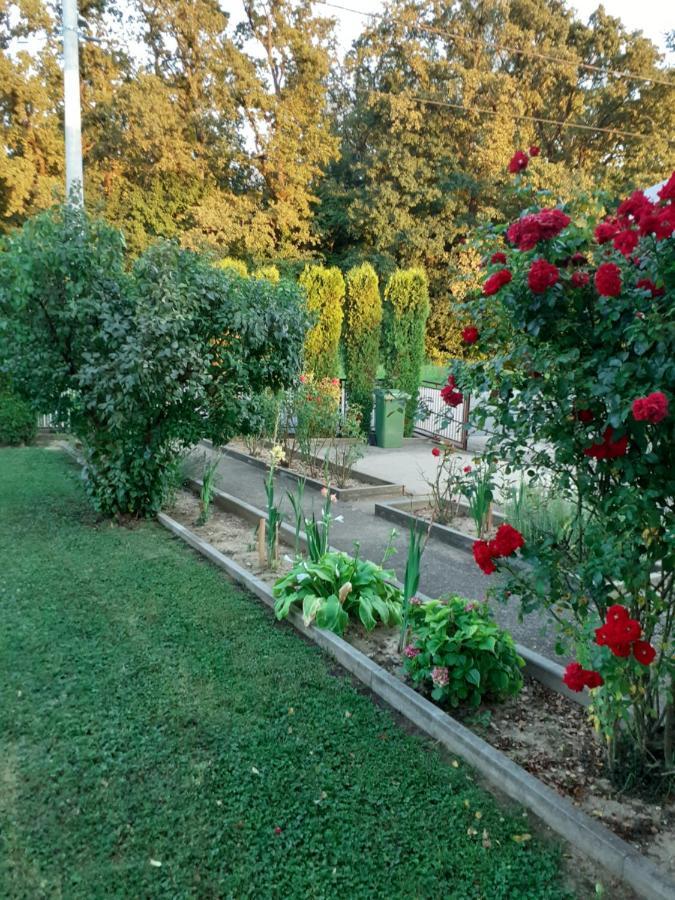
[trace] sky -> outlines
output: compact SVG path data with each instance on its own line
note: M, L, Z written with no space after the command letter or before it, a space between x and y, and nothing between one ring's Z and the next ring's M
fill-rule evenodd
M675 9L667 0L604 0L603 6L609 14L622 20L629 30L640 30L666 53L665 33L675 29ZM367 20L367 16L323 7L324 12L337 20L338 40L343 54L347 51ZM333 0L336 4L359 10L363 13L378 13L382 8L385 0ZM592 12L600 5L598 0L575 0L570 4L583 21L587 21ZM232 21L236 22L242 17L243 12L241 0L226 0L225 8L232 13ZM668 61L675 65L675 53L668 53ZM315 3L316 11L321 11L321 4ZM671 14L667 13L670 6Z

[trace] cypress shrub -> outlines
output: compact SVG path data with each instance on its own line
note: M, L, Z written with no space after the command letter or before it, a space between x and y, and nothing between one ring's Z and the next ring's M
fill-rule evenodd
M307 295L307 307L315 322L307 333L305 341L305 371L312 374L318 380L325 378L337 378L339 373L339 345L343 315L343 304L345 293L345 283L340 271L337 267L328 268L316 265L307 265L301 275L298 282L305 288Z
M427 276L422 268L412 268L404 270L398 270L392 274L386 286L383 309L382 353L389 386L411 395L406 404L405 427L404 432L407 437L412 433L420 383L421 370L425 357L425 331L430 309Z
M280 273L278 268L274 265L261 266L252 272L252 277L256 279L265 279L273 283L278 283L280 280Z
M369 432L372 412L372 395L378 367L382 313L382 307L377 274L368 262L349 270L346 277L345 317L343 341L346 382L350 404L358 407L361 413L361 426L365 434Z

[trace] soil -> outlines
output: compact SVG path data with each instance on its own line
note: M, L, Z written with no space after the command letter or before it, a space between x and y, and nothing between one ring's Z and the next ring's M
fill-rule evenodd
M323 467L319 464L312 466L305 464L296 453L293 458L291 466L281 463L278 467L280 471L288 471L300 477L309 478L320 481L324 480ZM227 447L252 456L268 463L269 459L268 451L264 448L253 454L243 441L234 440L229 443ZM331 478L332 485L343 489L348 488L363 487L364 482L351 476L339 482Z
M441 525L471 536L477 539L478 535L474 520L470 517L465 515L460 512L449 521L441 521L437 518L434 519L435 524ZM430 507L422 507L407 509L402 505L401 510L409 513L428 522L432 520L434 510ZM487 532L486 538L493 538L496 530L493 528Z
M518 696L498 704L486 703L477 708L460 708L449 711L451 715L524 768L627 841L671 875L675 877L675 797L661 804L622 795L610 784L605 771L602 746L592 727L585 709L526 675L524 688ZM234 515L214 508L206 525L198 526L199 502L192 494L180 491L169 514L270 585L292 567L292 549L280 545L280 561L273 572L259 562L255 528ZM406 681L401 659L397 649L399 633L397 629L380 627L369 633L359 625L351 625L344 637L347 641L389 672Z

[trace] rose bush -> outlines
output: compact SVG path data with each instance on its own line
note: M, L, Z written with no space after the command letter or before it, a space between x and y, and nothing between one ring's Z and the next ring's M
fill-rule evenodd
M480 360L458 364L453 373L453 390L485 398L472 415L476 426L494 419L490 451L511 469L525 471L530 481L548 484L573 510L563 533L519 546L519 558L498 553L485 542L476 544L475 557L484 572L502 570L506 577L497 589L503 597L518 595L525 613L545 606L560 626L559 652L575 651L575 663L565 674L568 685L593 690L591 714L606 740L611 770L622 785L655 775L672 778L674 715L673 707L675 592L674 473L672 463L675 336L675 174L653 202L638 191L594 229L586 217L575 223L563 209L531 210L506 229L507 252L492 256L483 293L471 302L472 321L479 335L476 347L485 354Z

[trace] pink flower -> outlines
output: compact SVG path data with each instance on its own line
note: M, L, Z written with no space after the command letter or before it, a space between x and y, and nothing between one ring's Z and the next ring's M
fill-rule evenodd
M410 599L409 603L410 605L419 606L423 605L423 603L422 599L416 596L415 596Z
M328 489L325 487L324 486L321 490L321 496L326 497L328 496Z
M439 687L447 686L449 683L449 671L447 667L434 667L431 673L431 677L434 684Z
M337 495L335 494L331 494L330 497L330 499L332 503L336 503L337 501Z
M421 651L417 648L412 645L407 645L404 649L403 654L409 659L413 659L419 655Z

